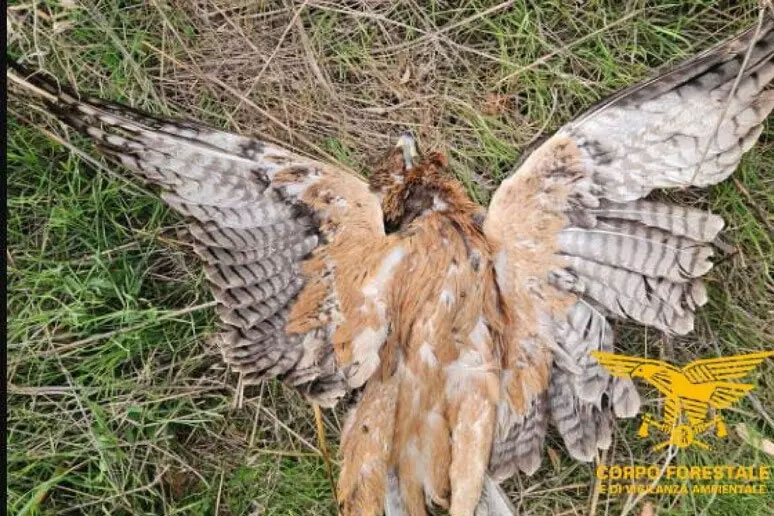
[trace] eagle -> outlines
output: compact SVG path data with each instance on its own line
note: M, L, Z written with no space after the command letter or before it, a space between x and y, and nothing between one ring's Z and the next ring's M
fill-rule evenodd
M224 360L246 385L278 378L321 407L333 407L343 398L356 397L341 433L337 494L341 515L426 515L428 505L440 506L453 515L507 515L516 512L499 484L519 471L532 475L539 467L547 429L552 423L573 459L589 462L610 445L614 417L634 417L641 406L632 378L610 375L590 353L615 350L610 318L634 321L672 335L692 331L695 311L708 300L700 278L711 269L712 244L724 221L709 212L648 199L652 190L714 185L732 174L744 153L754 145L774 104L774 19L767 13L755 27L663 73L604 100L564 126L538 146L497 188L487 209L470 199L441 152L420 153L411 135L402 135L369 172L367 181L340 166L297 155L273 143L187 121L166 119L64 89L43 75L10 63L8 79L59 119L93 139L105 153L141 179L158 187L162 199L184 218L214 295L221 328L217 338Z
M679 425L681 412L685 412L690 428L700 428L705 426L708 409L722 410L741 400L755 385L730 381L742 378L768 357L774 356L774 351L770 351L725 357L696 360L681 369L664 361L621 355L599 351L594 351L590 354L615 377L641 378L655 387L665 396L663 421L656 425L667 432ZM717 415L711 424L716 425L720 436L724 436L727 431L721 417ZM647 435L648 423L655 422L647 418L640 431L642 437Z

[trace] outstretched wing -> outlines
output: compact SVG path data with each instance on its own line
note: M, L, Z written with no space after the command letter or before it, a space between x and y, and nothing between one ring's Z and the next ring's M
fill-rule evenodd
M726 409L746 395L749 391L753 390L755 386L750 384L740 384L729 382L718 383L710 396L709 401L710 405L717 409Z
M604 369L614 376L619 377L631 378L632 373L640 366L647 364L654 365L668 369L674 367L669 364L662 361L616 354L597 351L592 351L591 354Z
M691 383L700 383L714 381L720 381L738 379L743 377L768 357L774 356L774 351L766 351L757 353L733 356L699 360L693 362L685 366L681 371Z
M42 99L53 114L93 139L99 147L144 180L161 187L161 198L186 218L215 297L224 332L219 336L224 360L242 375L246 384L277 376L322 404L332 404L349 389L361 386L379 363L378 353L388 331L383 297L388 289L389 269L399 251L385 235L379 201L369 191L366 183L351 174L291 153L268 143L188 122L159 119L123 106L81 97L62 90L42 78L19 69L8 77ZM347 282L338 272L347 270Z
M619 417L636 415L640 402L630 379L612 378L588 352L613 350L613 334L607 318L632 320L671 334L685 334L693 328L695 309L706 302L706 294L699 278L710 270L711 243L723 226L722 218L703 211L644 199L653 189L710 185L727 178L757 139L764 120L774 107L774 90L767 88L774 76L774 21L769 14L761 24L665 73L611 97L568 124L534 151L494 194L484 228L496 254L497 281L521 328L516 340L521 347L541 342L554 348L555 363L548 402L552 418L573 457L591 461L597 450L609 444L608 418L602 414L610 404ZM519 431L503 434L518 437Z

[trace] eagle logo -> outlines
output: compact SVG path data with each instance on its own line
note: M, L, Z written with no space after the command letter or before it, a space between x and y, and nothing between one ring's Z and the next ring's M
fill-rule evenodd
M774 350L756 353L693 361L681 369L664 361L600 352L590 353L603 367L616 377L629 378L641 378L657 388L666 398L664 404L664 417L660 421L650 414L645 413L638 433L640 437L647 438L651 425L670 438L655 445L653 451L659 450L669 445L685 448L692 444L708 450L710 446L696 437L714 427L719 438L727 436L727 428L720 412L742 398L745 394L754 389L755 385L730 381L743 377L768 357L774 356ZM709 408L715 409L712 417L708 417Z

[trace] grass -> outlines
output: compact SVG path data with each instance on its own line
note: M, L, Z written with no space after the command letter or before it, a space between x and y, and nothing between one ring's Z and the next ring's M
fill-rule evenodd
M615 1L403 2L180 2L174 5L103 0L96 3L47 0L9 3L9 54L87 92L163 114L183 116L277 141L300 152L339 162L361 172L402 130L413 130L423 148L438 147L448 152L455 173L483 203L527 147L599 99L736 32L756 19L756 1ZM334 514L324 466L316 448L312 411L293 391L274 383L247 391L242 408L235 408L236 379L223 366L208 337L216 326L201 268L176 235L182 222L145 189L72 152L93 155L91 145L12 97L7 122L8 245L7 506L8 514ZM774 210L774 125L769 121L761 140L732 180L710 189L664 194L677 202L711 209L728 221L723 237L732 247L709 276L710 303L702 310L695 334L674 340L633 326L617 325L619 349L684 363L695 358L772 349L774 303L772 221ZM587 514L593 491L593 466L571 462L552 434L542 469L533 477L517 477L507 486L523 514ZM771 515L774 497L768 496L647 496L660 514ZM774 431L764 415L774 413L771 364L755 373L756 395L726 412L730 425L743 421L753 432L772 438ZM676 455L675 464L774 464L772 459L740 441L733 430L726 440L712 439L712 451L690 449ZM665 458L636 437L637 422L620 421L608 463L662 464ZM599 497L596 514L621 514L627 497ZM340 414L327 412L326 429L334 443L340 426ZM650 409L656 409L657 397L646 389Z

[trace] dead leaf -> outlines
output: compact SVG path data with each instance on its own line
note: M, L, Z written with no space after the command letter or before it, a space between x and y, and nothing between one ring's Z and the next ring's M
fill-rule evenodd
M770 456L774 457L774 442L773 442L758 435L751 435L747 425L743 423L740 423L734 426L737 434L745 443Z
M169 470L163 473L163 479L173 499L178 500L182 499L195 485L196 478L188 472L180 470Z
M405 69L399 82L402 86L406 84L410 81L411 77L411 69L409 65L407 65Z
M53 25L53 33L58 34L62 33L68 30L75 25L69 21L56 21Z
M640 514L640 516L655 516L656 514L653 504L649 501L646 501L643 505L642 510Z
M488 93L481 105L481 110L485 115L492 116L498 116L513 108L514 100L514 95L509 95L497 93Z

